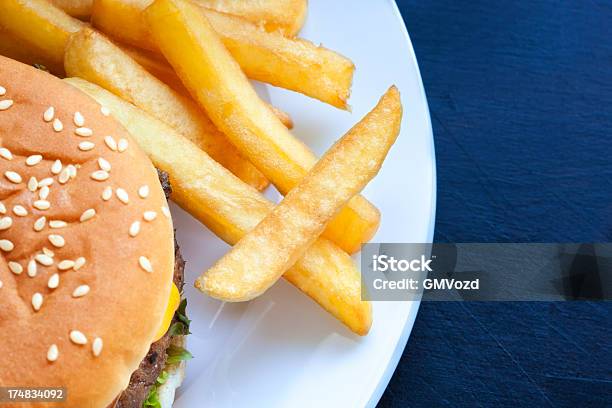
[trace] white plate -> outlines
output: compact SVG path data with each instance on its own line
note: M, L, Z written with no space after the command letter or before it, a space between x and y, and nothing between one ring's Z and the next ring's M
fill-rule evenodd
M172 207L179 240L186 262L186 291L189 317L193 320L187 346L196 357L188 363L186 380L178 392L175 407L297 407L304 406L355 407L375 405L385 388L407 341L418 309L418 302L377 302L374 306L374 323L370 334L364 338L353 335L308 298L283 281L255 301L239 304L223 304L202 295L193 288L195 278L228 250L227 246L177 207ZM302 34L306 38L338 51L352 59L357 67L351 100L352 115L303 96L282 90L269 88L270 99L276 105L290 113L296 124L294 133L320 154L374 106L387 87L394 83L400 89L404 106L404 117L401 134L377 178L365 189L365 194L383 212L382 223L375 242L428 242L432 241L435 207L435 162L430 121L426 100L413 50L401 17L393 1L349 0L311 0L307 22Z

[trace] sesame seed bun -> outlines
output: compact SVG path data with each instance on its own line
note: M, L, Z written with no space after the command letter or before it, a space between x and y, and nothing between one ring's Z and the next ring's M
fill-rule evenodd
M107 407L128 384L131 375L146 354L159 327L169 299L174 265L173 229L165 198L153 165L121 126L101 106L77 89L46 73L0 56L0 253L3 259L0 267L0 386L67 387L67 401L56 406ZM50 406L32 402L33 407Z

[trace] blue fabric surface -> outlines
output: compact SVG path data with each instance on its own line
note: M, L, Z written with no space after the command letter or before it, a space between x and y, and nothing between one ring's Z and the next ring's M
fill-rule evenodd
M444 242L610 242L612 236L612 1L557 2L553 1L398 1L414 46L428 98L437 155L438 196L435 241ZM378 405L382 407L521 407L525 406L588 407L612 406L612 302L516 303L423 303L406 349L387 390Z

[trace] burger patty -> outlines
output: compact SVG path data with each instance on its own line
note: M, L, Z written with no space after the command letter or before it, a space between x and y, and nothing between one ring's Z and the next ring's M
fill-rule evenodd
M141 408L151 388L155 383L164 368L167 358L166 351L170 345L171 337L168 331L161 339L152 344L146 356L141 362L138 368L132 375L128 386L119 397L114 408ZM174 283L181 293L184 281L184 269L185 263L181 255L179 247L175 238L174 243L175 248ZM171 188L167 173L158 170L159 179L167 199L171 193Z

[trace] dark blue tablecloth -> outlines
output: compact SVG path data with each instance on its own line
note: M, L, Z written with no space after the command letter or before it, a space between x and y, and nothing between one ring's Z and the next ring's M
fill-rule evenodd
M438 195L435 241L445 242L610 242L612 233L612 1L455 1L449 0L397 1L412 39L426 89L433 126L437 159ZM506 407L541 406L576 407L612 407L612 302L516 303L439 303L423 303L404 354L379 406L384 407Z

